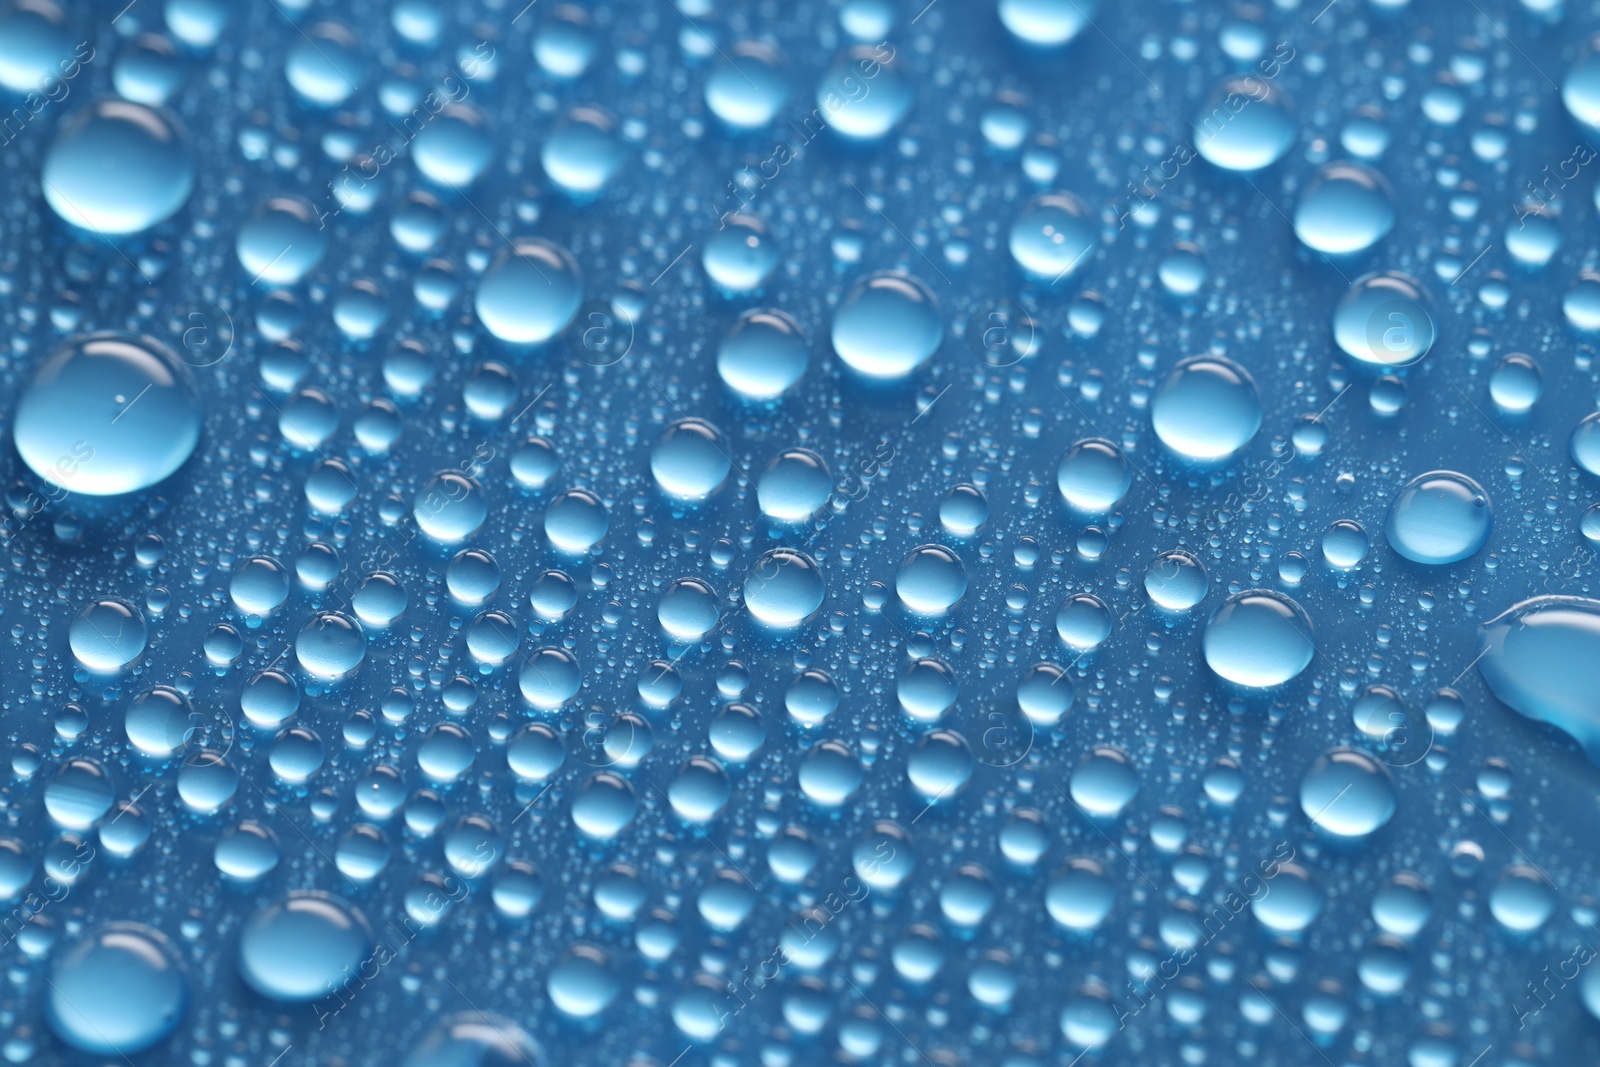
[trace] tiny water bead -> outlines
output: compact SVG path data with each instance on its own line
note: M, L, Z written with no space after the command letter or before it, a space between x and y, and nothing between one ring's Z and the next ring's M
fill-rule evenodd
M134 922L116 922L88 930L55 954L51 962L45 1006L49 1027L66 1045L90 1053L121 1056L151 1048L171 1036L187 1013L191 988L170 942L156 930Z
M1270 166L1286 154L1298 136L1298 127L1285 94L1273 83L1255 75L1226 78L1214 88L1192 121L1195 150L1210 163L1229 171L1250 172Z
M774 309L752 309L741 314L722 339L717 349L717 369L722 381L742 396L757 400L770 400L780 397L800 381L809 366L809 345L798 324L788 313Z
M1325 165L1301 195L1294 217L1295 234L1307 246L1319 252L1339 255L1356 253L1368 249L1392 230L1395 220L1392 192L1386 179L1372 168L1357 163L1339 162Z
M854 284L835 311L831 337L834 349L849 368L869 378L896 379L905 377L924 364L940 346L944 336L944 323L933 295L925 283L911 275L893 270L867 276Z
M959 555L942 545L928 544L913 549L901 562L895 576L894 586L897 597L906 608L919 614L933 616L943 615L958 603L966 593L968 583L965 567Z
M46 155L40 181L44 197L56 214L70 225L100 234L134 234L167 220L186 204L195 185L196 163L187 135L172 114L127 100L101 100L74 115L61 125Z
M1385 527L1385 535L1391 547L1407 559L1426 565L1443 565L1461 561L1478 553L1488 541L1493 523L1493 513L1488 496L1481 486L1466 475L1451 471L1435 471L1417 476L1405 485L1391 503Z
M755 561L745 582L743 592L745 607L761 622L776 629L791 629L802 624L821 608L827 589L820 569L813 558L797 549L779 548L768 551Z
M1076 442L1068 448L1057 466L1057 487L1063 499L1069 506L1088 514L1103 514L1112 510L1120 503L1131 487L1134 475L1132 464L1115 444L1102 438L1091 438Z
M1355 281L1338 302L1333 315L1333 336L1340 349L1359 362L1389 367L1402 367L1416 363L1428 354L1437 337L1437 327L1430 310L1431 298L1416 280L1402 273L1390 271L1365 275Z
M69 642L73 655L82 666L91 671L105 673L120 671L134 662L146 648L148 630L143 616L135 606L117 598L102 598L86 604L72 621L69 631Z
M1210 669L1227 681L1250 688L1276 687L1296 677L1308 667L1317 652L1310 618L1297 602L1271 590L1250 590L1233 595L1218 607L1206 624L1202 641L1205 660Z
M702 501L714 494L725 482L733 466L727 441L721 431L711 423L701 418L685 418L670 424L662 434L651 454L651 471L658 486L669 495L689 501Z
M94 333L65 342L38 366L17 404L12 434L19 454L36 474L62 489L94 496L118 495L148 488L173 474L189 459L200 438L204 412L191 374L170 350L154 338L112 333Z
M520 238L501 250L479 281L473 303L479 320L496 338L515 345L541 345L567 328L576 314L584 297L584 284L577 262L566 249L544 238Z
M1028 273L1054 282L1080 268L1098 245L1098 226L1094 211L1083 199L1069 192L1054 192L1035 197L1025 205L1012 224L1009 236L1009 248L1014 259Z
M1309 820L1320 829L1340 837L1366 837L1388 823L1396 811L1396 797L1389 773L1378 761L1366 753L1352 748L1336 748L1318 757L1302 779L1300 790L1301 807Z
M1253 377L1240 365L1221 356L1197 356L1180 361L1158 386L1151 401L1152 425L1161 442L1181 456L1202 461L1221 460L1235 454L1253 439L1261 426L1263 410Z
M364 916L347 903L328 893L301 890L260 908L245 921L238 934L238 966L242 979L260 995L283 1002L304 1002L320 999L338 990L367 958L373 947L373 934Z

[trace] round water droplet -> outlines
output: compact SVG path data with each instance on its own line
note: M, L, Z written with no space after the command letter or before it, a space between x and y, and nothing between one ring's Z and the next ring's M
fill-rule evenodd
M581 106L571 110L545 139L540 154L541 165L549 178L567 192L584 196L595 194L608 185L624 161L623 147L616 134L616 123L609 113L597 107Z
M1183 549L1173 549L1156 556L1147 567L1144 577L1144 588L1155 604L1170 611L1183 612L1192 609L1203 600L1208 590L1207 576L1198 557Z
M545 511L544 526L546 535L554 546L561 550L575 555L586 553L603 539L609 527L609 518L605 505L596 494L586 489L570 489L554 497Z
M144 650L147 639L147 626L139 610L125 601L115 598L103 598L87 603L74 619L69 629L69 643L73 654L79 663L89 670L104 673L120 671L135 661Z
M1431 565L1443 565L1469 558L1483 548L1489 538L1493 521L1492 507L1486 493L1478 483L1464 475L1450 471L1434 471L1416 477L1403 488L1391 504L1385 527L1386 538L1394 551L1415 562Z
M1556 889L1541 872L1529 866L1519 864L1506 868L1491 891L1489 899L1490 910L1497 921L1510 930L1519 933L1529 933L1542 927L1554 913L1558 900Z
M1378 172L1361 164L1338 162L1325 165L1301 195L1294 218L1296 236L1311 249L1330 254L1350 254L1366 250L1391 232L1395 221L1392 193L1386 179Z
M744 293L760 289L780 261L780 250L764 222L754 215L739 213L725 217L718 229L707 241L702 252L702 262L707 274L717 286L729 293Z
M325 679L342 678L354 671L364 659L367 649L367 639L359 623L348 615L337 611L322 611L313 615L300 631L295 642L296 657L302 668L314 677Z
M519 687L523 697L535 708L548 711L559 709L576 696L582 684L582 671L576 658L567 650L551 647L541 647L530 653L519 673Z
M1102 438L1092 438L1076 442L1067 450L1058 464L1057 477L1058 490L1068 505L1087 514L1104 514L1116 508L1131 487L1134 474L1132 466L1119 448L1111 442Z
M324 107L333 107L343 103L358 90L365 78L366 66L353 33L337 23L322 22L300 32L290 46L285 63L285 75L292 88L308 103Z
M663 592L657 610L658 620L667 633L678 640L688 642L698 642L717 626L721 617L721 599L708 583L696 577L684 577L671 582Z
M909 610L925 615L936 616L945 614L966 594L967 580L964 564L955 552L941 545L927 544L913 549L901 563L895 577L895 591L899 599Z
M1591 38L1584 46L1562 81L1562 99L1571 116L1585 126L1600 130L1600 39Z
M542 344L568 327L582 303L584 288L578 264L566 249L542 238L521 238L500 253L481 278L474 301L478 320L498 339L515 344Z
M1099 745L1084 755L1072 773L1069 789L1072 800L1091 815L1109 818L1119 815L1135 797L1139 789L1139 776L1128 756L1119 749L1108 745Z
M1341 837L1364 837L1386 825L1396 810L1396 798L1389 772L1376 760L1366 753L1352 748L1343 747L1330 750L1315 761L1302 779L1300 791L1301 806L1308 819L1319 829Z
M706 80L704 93L706 104L720 119L736 129L756 129L770 124L789 96L790 87L783 70L783 61L776 49L757 41L737 41L725 55L724 61Z
M151 338L109 333L80 336L61 346L39 366L17 404L13 433L19 455L36 474L63 489L94 496L123 494L151 487L171 475L188 460L198 442L203 421L201 404L190 373L165 346Z
M700 418L685 418L669 424L651 453L651 469L657 484L670 495L690 501L703 501L716 492L726 480L732 468L728 444L722 432L712 423Z
M1007 29L1020 40L1032 45L1051 47L1062 46L1076 38L1086 26L1090 25L1099 8L1099 0L999 0L997 9L1001 21Z
M831 128L846 138L858 140L876 140L886 135L904 120L914 101L913 83L895 59L894 49L886 44L854 46L837 57L819 81L815 98L821 114Z
M764 553L754 564L744 586L744 602L750 613L766 625L779 629L789 629L800 625L821 607L826 593L825 584L819 567L809 555L794 549L778 548Z
M1273 83L1253 74L1227 78L1215 87L1192 122L1195 149L1206 160L1226 170L1244 172L1259 170L1276 162L1292 147L1299 132L1285 95Z
M1489 387L1491 397L1498 407L1510 413L1522 413L1531 409L1541 398L1543 387L1542 373L1537 363L1530 356L1520 353L1511 353L1502 359L1491 376Z
M327 236L319 222L317 209L300 197L275 197L265 202L250 221L240 228L235 247L240 264L252 281L281 286L293 285L301 280L321 262L327 247Z
M1333 336L1340 349L1360 362L1390 367L1401 367L1415 363L1427 355L1437 337L1437 327L1429 309L1432 300L1416 280L1398 272L1368 274L1357 280L1339 300L1333 315Z
M871 275L858 281L844 298L835 313L832 329L832 344L842 360L854 370L868 377L888 379L905 377L926 362L938 348L944 336L944 324L931 291L918 279L902 272L890 271Z
M188 1011L190 990L171 944L159 932L138 923L117 922L89 930L57 953L51 963L45 1009L50 1028L63 1042L81 1051L120 1057L150 1048L171 1036Z
M1202 461L1222 460L1236 453L1254 438L1262 423L1262 407L1253 378L1243 367L1225 357L1197 356L1179 362L1157 388L1151 401L1152 423L1158 437L1168 447L1183 456Z
M1203 651L1208 666L1221 677L1244 687L1263 688L1280 685L1299 675L1311 662L1316 652L1310 618L1295 600L1269 590L1251 590L1229 597L1210 617L1203 636Z
M785 312L774 309L753 309L743 313L719 343L716 367L722 380L740 395L753 399L770 400L781 396L801 380L809 365L809 346L797 322Z
M435 474L417 491L413 506L413 515L419 528L434 540L447 544L461 541L475 534L482 526L488 514L487 494L476 480L457 470L445 470Z
M410 142L411 153L418 170L431 181L453 188L471 185L481 176L494 157L494 140L489 133L484 115L477 109L468 105L454 103L444 105Z
M516 1023L499 1015L475 1010L446 1017L426 1033L406 1056L402 1067L543 1067L549 1063L535 1041Z
M1346 569L1357 567L1366 559L1370 549L1370 539L1363 527L1353 520L1341 519L1331 524L1323 534L1321 544L1324 557L1331 566Z
M1053 192L1034 197L1016 217L1009 234L1009 248L1014 259L1027 273L1054 282L1076 271L1088 260L1098 244L1098 224L1093 209L1079 197L1069 192Z
M338 989L366 962L373 945L373 934L364 917L350 905L329 894L313 891L293 891L285 898L259 908L241 927L238 945L238 968L245 982L258 993L277 1001L306 1002L326 997Z
M74 115L60 127L45 157L41 178L44 197L58 216L71 225L100 234L129 234L143 231L173 216L188 200L194 187L196 167L192 149L175 115L123 100L101 100Z
M773 456L757 479L757 500L762 513L770 519L792 523L803 522L818 514L827 502L833 487L832 477L827 464L820 455L808 449L792 448Z

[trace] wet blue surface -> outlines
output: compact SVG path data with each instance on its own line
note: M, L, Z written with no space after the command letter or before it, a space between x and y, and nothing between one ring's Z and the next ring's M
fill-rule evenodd
M0 684L9 765L0 779L1 1054L14 1063L710 1065L1260 1063L1453 1067L1600 1062L1600 915L1595 902L1597 679L1596 193L1600 4L1350 1L1253 7L1167 2L501 4L13 0L0 9L0 371L7 488Z

